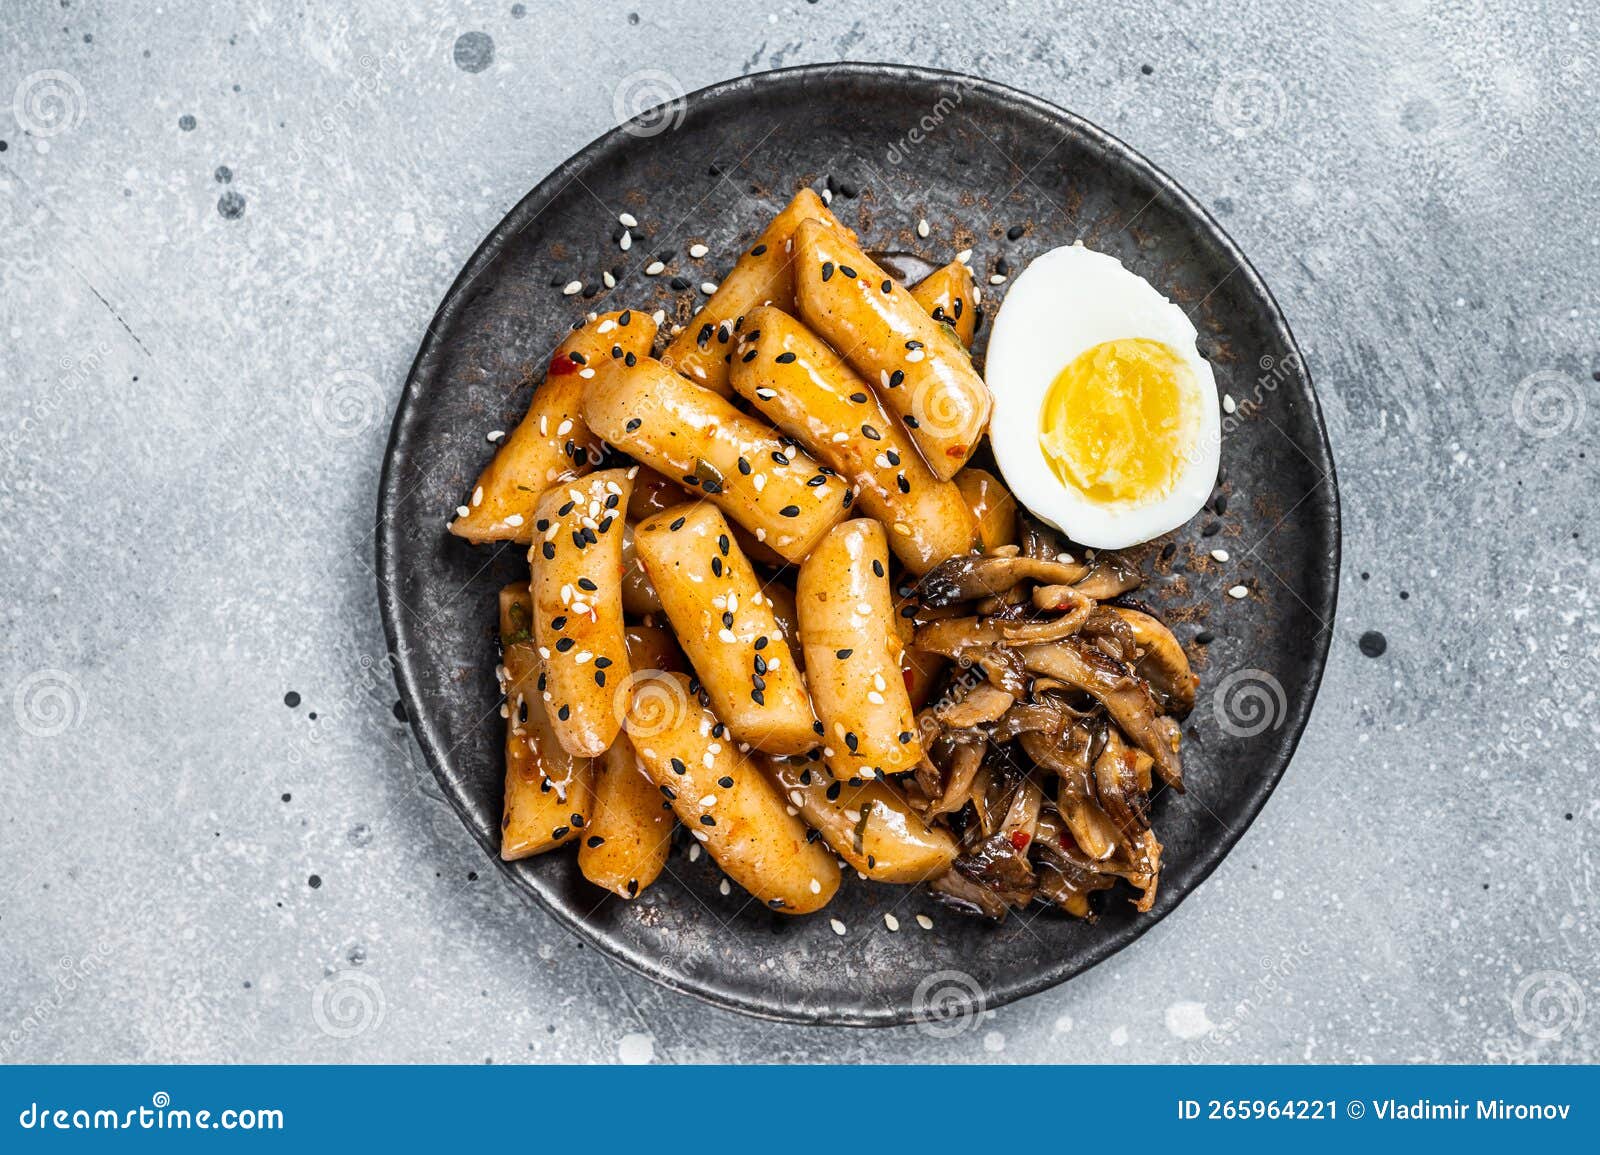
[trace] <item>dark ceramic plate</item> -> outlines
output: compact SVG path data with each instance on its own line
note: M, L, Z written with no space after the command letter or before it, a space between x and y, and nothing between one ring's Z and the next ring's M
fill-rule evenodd
M1115 891L1093 925L1036 908L997 927L941 909L922 890L849 881L822 915L787 919L750 902L737 887L724 897L715 864L676 847L662 880L633 904L611 899L583 880L570 849L502 867L552 915L601 950L664 985L749 1014L799 1022L873 1025L942 1017L971 1004L993 1007L1058 983L1124 948L1171 910L1213 870L1265 803L1301 736L1324 665L1336 599L1339 535L1334 467L1309 378L1289 330L1265 285L1220 228L1181 188L1128 147L1087 122L1037 99L986 81L907 67L852 64L784 70L715 85L609 133L558 167L495 228L459 276L425 335L396 414L382 476L376 536L380 602L405 708L445 793L488 854L497 851L503 771L494 632L496 589L528 571L518 548L471 547L445 533L445 522L490 454L485 432L514 426L559 334L585 310L629 306L685 319L699 295L641 271L658 251L674 250L671 269L693 285L712 278L802 184L835 187L834 210L872 246L941 262L966 246L984 281L1002 254L1014 268L1046 249L1077 240L1113 254L1190 312L1235 412L1224 421L1224 512L1207 512L1142 556L1149 583L1136 595L1169 618L1203 677L1199 705L1184 726L1188 795L1158 797L1154 824L1167 852L1156 909L1141 916ZM596 285L612 269L618 286L589 299L560 292L569 279ZM623 210L642 222L625 254L613 237ZM703 263L686 257L695 240L712 248ZM985 285L986 312L1005 291Z

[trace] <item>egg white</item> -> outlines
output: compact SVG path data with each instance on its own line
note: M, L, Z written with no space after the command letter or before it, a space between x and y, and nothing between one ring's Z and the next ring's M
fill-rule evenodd
M1056 248L1034 259L1014 280L993 323L986 360L986 380L994 399L990 436L997 462L1011 492L1025 508L1085 547L1115 549L1151 540L1184 524L1204 506L1215 486L1220 456L1220 417L1214 371L1196 347L1197 330L1182 310L1115 258L1079 245ZM1190 370L1186 390L1194 416L1182 466L1170 493L1111 504L1092 501L1055 477L1039 443L1041 406L1054 379L1082 352L1106 341L1142 337L1167 344Z

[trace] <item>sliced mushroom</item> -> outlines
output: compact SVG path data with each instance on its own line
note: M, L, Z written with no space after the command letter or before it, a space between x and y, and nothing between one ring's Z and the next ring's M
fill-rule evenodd
M1028 670L1060 680L1090 694L1102 703L1126 736L1154 759L1156 769L1164 781L1175 789L1182 791L1181 766L1172 737L1174 731L1161 723L1154 701L1143 683L1098 649L1078 638L1069 638L1055 644L1026 647L1017 651Z
M1193 673L1184 650L1170 630L1153 616L1138 610L1111 606L1108 611L1128 628L1142 653L1135 666L1135 672L1148 683L1158 702L1169 712L1185 716L1193 709L1198 679Z
M933 716L945 726L961 729L992 723L1005 714L1015 701L1014 696L986 682L974 687L955 701L942 703L933 708Z
M936 899L963 913L986 917L996 922L1003 921L1009 910L1008 902L992 890L964 876L953 869L928 883L929 889Z
M1089 567L1080 564L1020 556L998 554L953 558L941 563L922 577L916 589L923 606L935 608L949 606L964 601L1001 594L1026 580L1058 585L1073 585L1090 573Z

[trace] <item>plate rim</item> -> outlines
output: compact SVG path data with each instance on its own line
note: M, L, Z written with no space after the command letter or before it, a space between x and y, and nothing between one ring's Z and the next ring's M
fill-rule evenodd
M1270 773L1249 804L1247 820L1208 846L1190 886L1179 901L1095 942L1079 956L1015 979L983 984L983 1008L992 1010L1064 983L1131 945L1172 913L1221 865L1259 816L1291 764L1318 697L1336 627L1342 555L1342 502L1330 440L1310 369L1278 301L1246 255L1210 213L1173 178L1124 141L1077 114L1033 94L987 78L949 70L881 62L837 62L786 67L712 83L683 97L682 115L739 98L760 86L809 83L841 74L858 80L962 85L1060 124L1064 131L1123 164L1159 188L1235 265L1234 272L1268 308L1270 321L1303 378L1316 437L1314 466L1323 472L1329 491L1322 541L1327 594L1325 610L1328 626L1313 638L1308 691L1285 719L1280 750ZM488 832L481 831L443 770L449 751L419 703L414 656L396 589L400 531L391 506L403 498L396 485L401 448L419 417L419 393L436 372L429 361L474 295L469 289L511 238L527 227L571 180L595 159L628 142L630 121L608 130L556 165L488 232L463 265L429 321L402 388L383 453L375 523L375 579L388 656L410 728L448 804L516 892L606 957L670 990L753 1018L799 1025L887 1027L923 1021L910 999L866 1007L799 1010L721 987L714 980L692 981L598 934L554 904L498 853Z

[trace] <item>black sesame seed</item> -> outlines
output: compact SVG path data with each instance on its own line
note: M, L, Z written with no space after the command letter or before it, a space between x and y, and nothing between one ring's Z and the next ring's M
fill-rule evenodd
M859 404L864 404L868 399L866 394L858 391L849 395L849 400L854 403Z
M571 712L569 704L563 704L558 711L558 719L562 721L566 721L570 719Z
M576 503L570 500L557 509L558 516L564 517L571 513Z
M618 316L618 325L625 327L631 323L631 310L625 310Z
M750 256L762 256L767 250L767 246L764 244L759 244L750 251Z
M753 660L753 668L756 675L766 675L768 668L767 663L761 655L757 654Z
M842 783L835 781L828 786L826 792L826 798L830 801L837 801L840 796L842 789Z
M624 362L627 367L634 367L637 363L637 358L635 354L629 351L624 357Z
M750 696L758 705L764 705L764 693L760 688L752 690Z
M892 281L886 277L881 284L881 291L886 294L890 294L892 290Z
M831 279L834 271L834 266L832 262L824 262L821 267L821 279L825 282Z
M683 761L675 757L670 759L671 767L675 773L681 776L686 773L686 766Z
M677 796L670 786L663 784L659 788L661 793L669 800L675 800Z
M769 640L766 636L757 637L753 648L758 652L767 648Z
M875 576L881 578L885 576L885 571L881 561L874 559L872 563L872 568Z
M586 839L586 844L590 849L597 848L604 844L605 840L602 836L592 835Z
M819 736L824 734L824 726L819 720L813 722L813 731Z
M619 359L623 356L623 351L620 345L613 345L611 349L610 354L613 359Z
M1025 231L1025 226L1021 225L1014 225L1008 229L1006 235L1008 240L1014 241L1022 237Z
M911 487L908 479L903 473L897 476L897 486L902 494L910 494Z
M800 510L798 506L792 504L784 507L779 511L781 516L789 518L794 518L799 516Z
M676 531L682 528L686 521L686 517L679 517L670 523L669 530Z
M896 388L902 384L905 376L903 370L895 369L890 375L888 384L890 388Z
M580 550L584 548L587 543L584 532L582 530L574 531L571 535L575 545Z
M738 471L743 475L747 476L751 474L752 470L750 464L746 458L739 456L737 463Z
M570 828L566 825L555 827L552 831L552 837L559 840L567 836L570 832Z
M777 464L785 466L791 464L790 460L782 451L772 451L771 455L771 459Z
M846 277L852 279L856 279L857 273L853 268L841 264L839 267L839 272Z
M715 818L709 814L702 814L699 818L700 823L705 826L712 827L716 826Z
M806 481L807 486L815 488L825 484L827 480L825 475L819 473Z
M908 428L913 429L913 430L919 428L919 424L914 415L906 414L903 419Z
M861 432L868 440L877 441L882 440L882 435L876 428L869 424L864 423L861 427Z
M908 731L902 731L898 736L898 741L902 744L908 743L912 740L913 736L912 732Z
M675 276L669 281L672 289L681 291L690 288L690 283L681 277Z
M835 651L835 657L839 660L847 660L853 653L853 648L843 648Z
M628 880L626 888L630 897L636 897L639 890L639 882L636 878Z
M559 615L552 619L551 624L552 629L559 631L564 629L568 618L564 615Z
M575 644L575 640L571 637L562 637L556 644L555 649L559 652L564 653L571 650Z
M904 347L909 351L913 351L924 347L920 341L913 339L904 342Z
M776 363L783 364L793 363L796 359L796 355L793 351L780 354L775 358Z
M901 463L901 458L897 451L889 448L886 452L886 458L891 466L899 466Z
M764 690L766 686L765 680L759 675L752 675L752 684L756 690Z
M586 577L580 577L577 582L578 587L583 590L589 592L595 592L598 588L596 584L593 580Z
M606 683L606 675L604 671L598 669L594 671L594 680L597 686L604 687Z
M734 614L730 611L725 611L720 618L724 627L731 630L734 624Z
M773 909L782 909L785 905L784 899L779 898L775 898L768 900L767 905Z
M554 559L556 552L555 545L551 542L547 541L542 544L542 552L543 556L546 560L550 560Z
M996 272L1002 275L1007 275L1010 271L1010 267L1009 263L1003 255L996 260Z
M595 659L595 664L597 668L606 669L610 667L613 663L611 658L602 656Z
M1213 508L1215 513L1218 517L1225 515L1228 507L1228 500L1226 494L1218 494L1213 503Z
M711 560L711 570L714 576L721 577L723 572L723 566L721 558L713 557Z
M734 780L731 776L722 776L717 781L719 786L725 788L731 788L735 785Z
M539 518L535 523L535 528L541 532L548 530L550 523L549 519L545 518Z
M1208 645L1216 638L1212 630L1202 630L1194 638L1195 643L1199 645Z
M857 752L859 743L857 735L853 732L848 732L845 736L845 741L848 748L852 753Z
M719 534L717 545L723 557L728 557L731 544L729 537L725 534Z
M756 358L758 351L756 348L752 348L742 355L741 360L742 363L748 363Z

